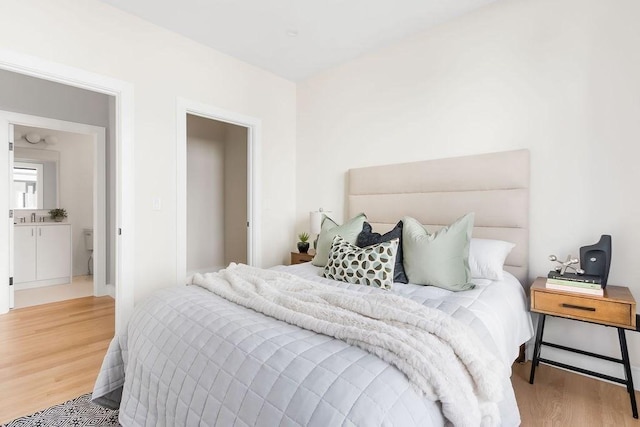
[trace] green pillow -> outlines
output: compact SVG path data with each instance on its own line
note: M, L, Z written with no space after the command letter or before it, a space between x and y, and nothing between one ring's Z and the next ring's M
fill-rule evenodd
M358 235L363 230L363 225L366 220L366 216L362 212L342 225L339 226L330 218L325 215L322 221L321 230L318 239L316 249L316 254L311 263L316 266L322 267L326 266L331 245L335 236L339 235L350 243L355 245Z
M474 218L474 213L470 213L455 221L451 225L431 234L415 219L408 217L403 218L403 238L404 268L410 283L424 285L430 285L454 291L459 291L471 289L475 286L470 282L471 275L468 261L470 240L472 233Z

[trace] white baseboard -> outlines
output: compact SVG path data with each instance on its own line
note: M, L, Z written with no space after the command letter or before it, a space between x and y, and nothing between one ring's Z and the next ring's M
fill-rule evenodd
M104 287L106 288L107 295L115 299L115 286L111 285L112 284L108 284Z
M16 283L14 285L14 290L17 291L49 286L58 285L71 284L73 279L70 277L64 277L60 278L50 279L28 282Z

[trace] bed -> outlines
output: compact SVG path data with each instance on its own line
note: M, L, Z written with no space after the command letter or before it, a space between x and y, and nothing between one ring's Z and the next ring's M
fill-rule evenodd
M112 340L92 396L101 405L120 408L120 422L125 426L188 425L233 425L241 426L306 425L474 425L475 421L451 410L456 402L429 398L407 378L411 376L380 354L375 355L354 344L265 315L222 297L201 285L179 286L157 292L138 306L125 332ZM398 219L408 215L431 227L445 226L466 212L476 212L473 236L516 243L505 263L503 280L472 279L476 287L459 293L431 286L395 283L390 291L372 287L338 282L322 277L323 269L307 263L295 266L277 266L264 273L247 270L250 274L292 281L299 280L304 286L352 295L396 298L444 317L472 332L474 342L508 369L518 354L519 346L530 339L533 331L522 284L527 280L529 152L523 150L511 152L349 170L347 204L349 215L364 211L376 231L391 229ZM492 419L503 425L519 425L520 419L508 373L500 377L502 397L497 401L497 414ZM227 274L232 274L236 266L229 266ZM212 280L223 280L214 274Z

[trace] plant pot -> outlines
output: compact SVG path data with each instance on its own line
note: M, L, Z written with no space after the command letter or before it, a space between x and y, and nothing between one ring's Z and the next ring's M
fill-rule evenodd
M298 242L297 245L298 251L301 253L307 253L309 249L309 243L307 242Z
M55 222L62 222L64 219L64 217L55 217L53 218Z

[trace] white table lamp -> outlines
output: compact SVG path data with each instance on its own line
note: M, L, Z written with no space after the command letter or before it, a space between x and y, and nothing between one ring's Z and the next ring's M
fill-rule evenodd
M310 230L311 234L319 235L321 230L322 223L323 217L332 211L326 211L319 207L319 210L310 212ZM317 236L314 242L314 250L317 245Z

